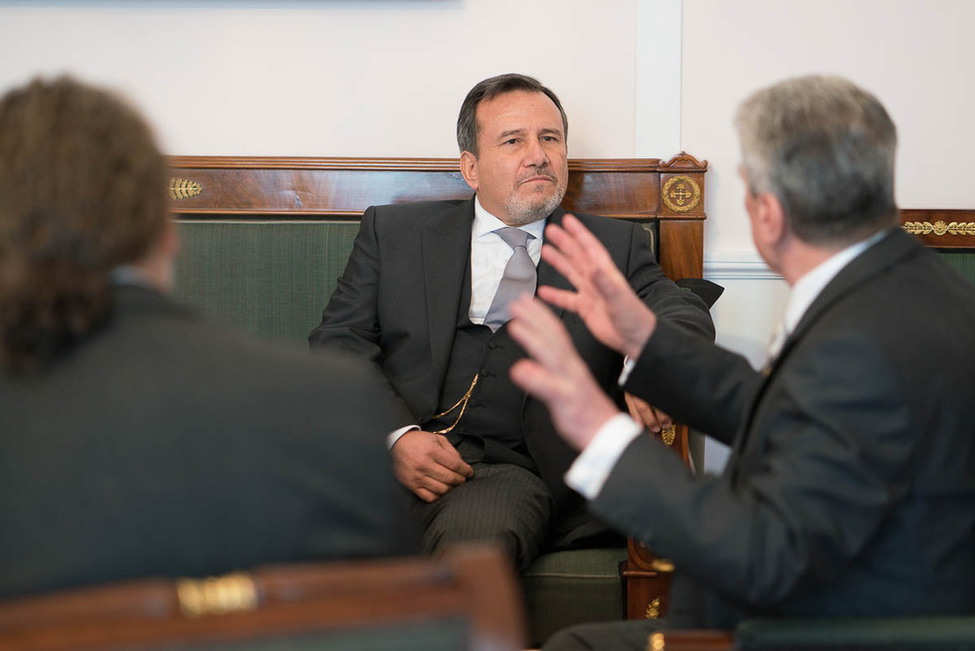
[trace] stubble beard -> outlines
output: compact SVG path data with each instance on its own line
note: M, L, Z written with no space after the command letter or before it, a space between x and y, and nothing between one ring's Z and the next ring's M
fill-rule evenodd
M560 204L566 192L566 181L553 175L551 177L555 182L555 189L553 193L545 197L522 197L516 191L511 193L506 202L506 209L511 226L523 226L548 217Z

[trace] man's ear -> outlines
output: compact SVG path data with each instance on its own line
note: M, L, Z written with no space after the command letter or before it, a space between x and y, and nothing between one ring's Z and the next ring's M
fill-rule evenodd
M758 194L754 199L755 213L753 220L753 227L758 229L757 234L767 245L774 246L782 242L787 234L788 226L782 204L774 194L767 192Z
M460 166L461 172L465 180L472 189L476 192L478 188L478 174L477 159L475 155L469 151L463 151L460 157Z

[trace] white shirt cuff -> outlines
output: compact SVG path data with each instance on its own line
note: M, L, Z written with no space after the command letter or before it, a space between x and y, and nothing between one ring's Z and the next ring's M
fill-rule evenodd
M387 436L387 446L390 450L398 440L406 433L410 431L418 430L420 429L418 425L409 425L395 430Z
M618 379L618 386L623 387L626 383L635 366L637 361L625 355L622 369Z
M567 485L588 499L593 499L598 495L626 447L643 431L643 427L624 413L619 413L604 424L571 466L565 475L565 480Z

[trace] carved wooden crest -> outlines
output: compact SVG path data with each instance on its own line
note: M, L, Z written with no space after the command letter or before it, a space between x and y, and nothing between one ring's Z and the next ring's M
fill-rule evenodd
M692 210L700 204L701 196L700 187L694 179L684 175L678 175L670 178L664 185L662 189L662 200L669 209L678 213L684 213Z

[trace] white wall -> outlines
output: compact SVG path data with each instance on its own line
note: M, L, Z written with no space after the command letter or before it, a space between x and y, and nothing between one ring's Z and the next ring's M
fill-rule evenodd
M454 123L463 96L479 79L514 70L536 76L559 93L570 119L570 155L577 157L624 157L634 155L636 76L637 0L406 0L272 0L6 1L0 0L0 89L19 83L36 73L67 71L123 89L150 114L168 151L177 154L339 156L455 156ZM679 43L679 0L638 0L646 5L664 2L678 7L675 43ZM679 142L676 110L667 137L655 141ZM679 107L677 66L673 83L664 93ZM655 152L668 157L677 151Z

